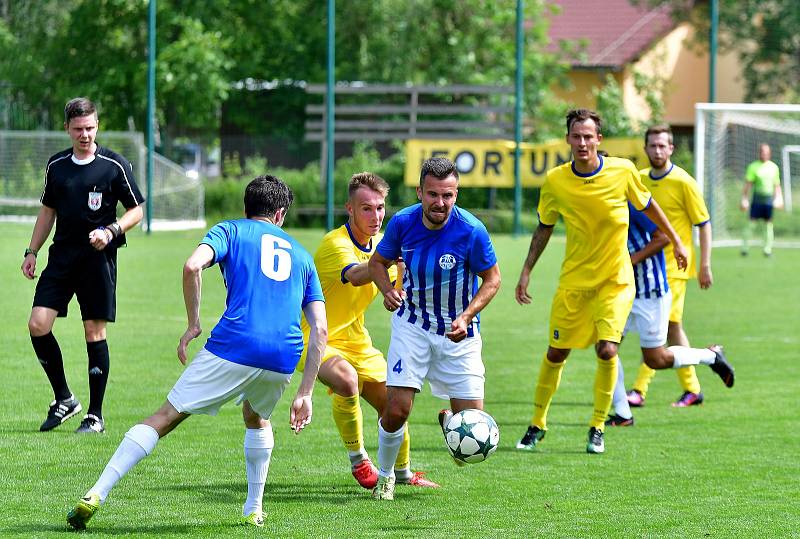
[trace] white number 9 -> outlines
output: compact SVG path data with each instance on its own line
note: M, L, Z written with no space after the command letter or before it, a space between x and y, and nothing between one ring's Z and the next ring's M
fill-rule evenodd
M292 265L291 255L288 251L292 249L291 243L282 238L269 234L263 234L261 244L261 271L267 277L276 281L286 281L290 276Z

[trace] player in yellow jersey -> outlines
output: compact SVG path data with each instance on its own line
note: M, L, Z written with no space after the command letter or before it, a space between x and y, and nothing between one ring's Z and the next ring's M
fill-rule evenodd
M370 460L363 443L363 422L360 401L362 397L381 415L386 405L386 361L382 353L374 347L365 324L365 312L379 291L368 275L367 263L382 237L380 230L385 214L385 199L389 190L388 184L377 175L367 172L352 175L348 188L349 195L346 207L349 217L347 223L329 233L323 238L314 258L325 298L328 327L328 344L323 356L318 378L329 387L333 397L332 410L335 423L350 457L352 474L363 488L372 489L377 483L377 470ZM420 472L411 473L409 453L410 438L407 429L396 463L397 482L424 487L439 487ZM392 266L390 276L395 280L397 268ZM308 336L308 327L303 319L304 336ZM305 356L298 367L302 372Z
M697 277L700 289L708 289L713 283L711 264L711 227L709 214L696 182L686 171L670 162L674 149L672 132L668 125L650 126L645 135L645 148L651 167L640 171L643 183L650 191L679 235L687 250L688 271L684 271L677 267L672 256L672 248L669 244L664 249L667 260L667 273L668 285L672 292L672 306L670 312L667 339L667 346L691 346L682 325L685 296L688 280ZM672 406L683 407L702 404L704 398L694 365L675 369L684 392ZM655 370L642 363L636 380L628 396L629 405L636 407L643 406L649 384L655 375ZM692 226L699 227L700 258L699 273L695 270L696 265L692 243Z
M573 161L550 170L541 191L538 209L539 225L533 235L515 292L517 302L523 305L532 302L528 290L531 271L548 242L560 215L566 224L567 245L558 287L551 308L549 347L542 361L534 397L534 414L529 427L517 445L517 449L532 450L546 433L546 417L553 396L559 384L564 363L572 348L584 348L594 343L598 360L594 388L594 405L586 449L588 453L604 453L604 424L610 408L617 374L617 350L635 294L635 282L627 245L629 217L628 200L637 209L642 211L660 228L675 245L674 254L680 267L686 268L686 252L678 235L644 186L633 163L625 159L599 156L597 150L602 138L600 117L594 111L580 109L570 111L566 116L567 142L571 147Z

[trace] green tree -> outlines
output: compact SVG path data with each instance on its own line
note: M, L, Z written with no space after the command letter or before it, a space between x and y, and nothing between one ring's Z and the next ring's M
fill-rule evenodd
M800 97L800 35L797 30L800 26L800 7L797 0L719 0L719 42L721 51L735 51L741 60L746 89L745 99L750 102L768 101L781 102L796 102ZM691 9L686 9L686 0L644 0L651 5L673 5L673 16L678 20L691 22L696 30L696 44L707 50L710 27L709 2L699 2Z
M5 82L8 96L32 108L46 111L52 127L57 128L62 122L61 110L66 100L77 95L87 95L99 103L104 129L143 129L146 114L147 40L147 3L139 0L85 0L66 3L49 0L34 2L12 2L6 6L0 21L0 80ZM224 51L230 42L217 31L209 31L202 20L185 15L172 3L162 1L158 3L157 69L158 116L163 129L176 134L195 128L206 128L216 121L221 101L227 96L229 85L226 71L231 62Z

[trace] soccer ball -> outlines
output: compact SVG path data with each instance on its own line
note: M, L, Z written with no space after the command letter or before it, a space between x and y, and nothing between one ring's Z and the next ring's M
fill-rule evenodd
M445 426L445 440L453 458L466 463L476 463L485 460L495 451L499 442L499 429L494 419L488 414L483 411L475 409L467 409L453 415Z

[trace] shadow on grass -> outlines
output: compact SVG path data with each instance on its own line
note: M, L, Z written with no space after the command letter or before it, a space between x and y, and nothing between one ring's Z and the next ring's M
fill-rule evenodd
M498 406L518 405L523 406L533 406L532 399L520 400L493 400L485 402L485 406L488 412L492 408ZM592 406L592 402L575 402L553 401L550 406L581 407Z
M299 483L268 482L265 487L264 494L267 504L271 500L276 502L299 501L312 501L340 505L353 502L358 498L353 495L364 491L353 485L330 485ZM229 504L234 496L245 496L247 492L247 484L243 482L223 482L208 484L180 484L152 487L151 490L187 492L203 497L204 501Z
M4 534L18 534L23 537L29 537L38 536L43 533L63 534L70 537L76 537L75 533L101 535L148 535L159 536L178 533L195 534L208 528L208 524L199 524L193 525L189 524L177 525L173 523L163 524L144 524L135 526L93 527L89 525L88 529L82 532L77 532L65 523L63 525L59 524L46 525L38 524L28 524L4 528Z

